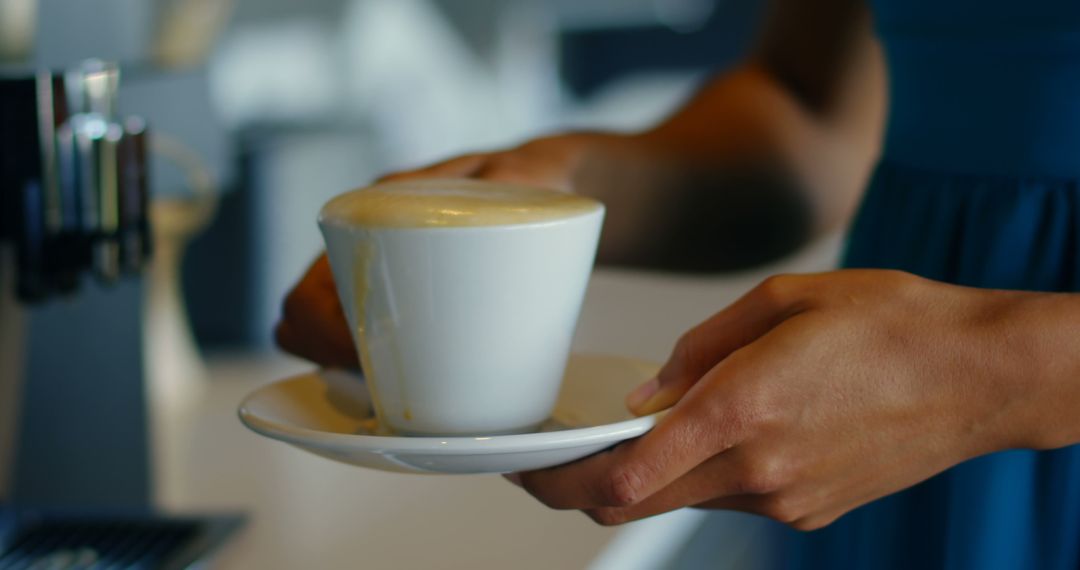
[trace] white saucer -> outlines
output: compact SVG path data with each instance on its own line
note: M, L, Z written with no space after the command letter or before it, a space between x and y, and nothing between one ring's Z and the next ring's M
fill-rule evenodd
M577 354L570 357L562 389L552 418L539 432L485 437L412 437L375 435L373 414L366 386L359 375L326 369L278 381L252 393L239 405L239 418L248 428L264 436L283 441L320 456L355 465L388 471L434 473L502 473L544 468L576 460L648 431L656 422L655 416L635 418L624 409L624 397L631 389L656 374L658 365L621 357Z

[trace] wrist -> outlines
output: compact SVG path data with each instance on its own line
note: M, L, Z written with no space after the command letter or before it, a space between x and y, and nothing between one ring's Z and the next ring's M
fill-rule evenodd
M1073 294L1046 293L991 292L992 306L988 312L989 318L987 335L991 344L986 362L994 369L995 384L1004 388L996 415L999 420L997 449L1052 449L1080 442L1080 337L1078 327L1080 320L1080 297Z

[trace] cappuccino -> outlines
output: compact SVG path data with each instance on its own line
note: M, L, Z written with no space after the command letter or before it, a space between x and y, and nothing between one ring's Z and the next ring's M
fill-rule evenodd
M346 193L325 204L319 219L339 296L355 340L381 429L409 435L488 435L533 430L549 416L556 399L595 252L604 214L603 205L590 199L557 191L479 180L411 180L378 185Z
M321 211L320 222L386 228L461 227L516 225L558 220L598 211L603 207L594 200L574 194L527 186L467 179L427 179L387 183L352 191L334 198Z

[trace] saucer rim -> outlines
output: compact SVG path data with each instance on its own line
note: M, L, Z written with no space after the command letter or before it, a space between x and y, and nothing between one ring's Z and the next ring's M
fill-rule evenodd
M316 368L306 372L279 379L253 390L241 402L237 410L239 420L248 428L261 435L289 443L306 446L317 445L337 448L344 443L356 451L414 451L435 455L494 454L521 451L530 452L588 446L609 441L613 443L642 435L655 426L661 413L604 424L546 432L534 432L485 436L386 436L366 434L345 434L304 428L269 420L251 411L249 407L254 399L284 383L303 379L308 380L329 369ZM594 356L645 362L637 358L597 353L575 353L571 356Z

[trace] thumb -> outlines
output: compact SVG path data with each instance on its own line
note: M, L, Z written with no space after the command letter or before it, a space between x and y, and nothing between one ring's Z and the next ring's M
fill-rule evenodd
M678 340L669 359L656 376L639 386L627 395L625 403L629 410L639 416L655 413L673 405L707 372L732 353L756 340L784 321L801 311L802 293L812 276L773 276L763 282L734 303L688 331Z

